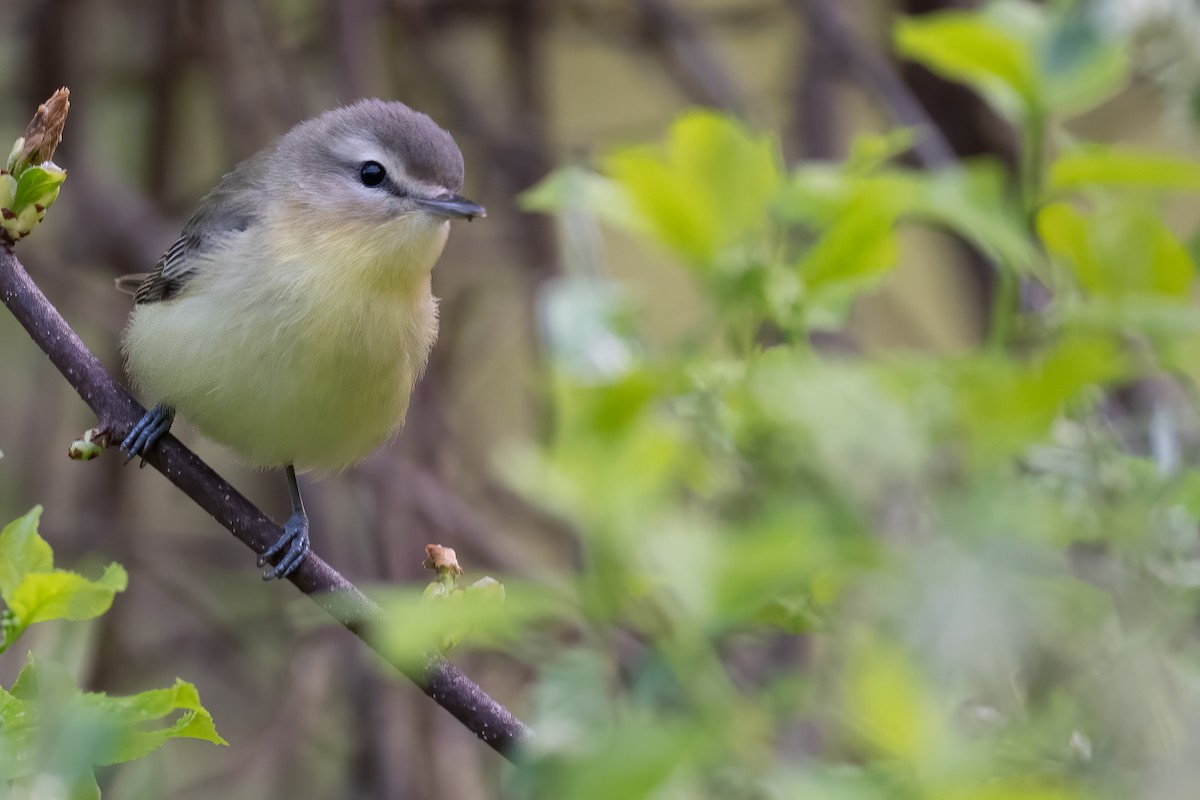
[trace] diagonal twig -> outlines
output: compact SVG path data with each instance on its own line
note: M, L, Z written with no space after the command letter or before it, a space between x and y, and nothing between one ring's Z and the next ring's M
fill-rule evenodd
M119 442L145 411L98 361L31 279L8 244L0 246L0 299L98 418L99 426ZM146 460L248 547L260 554L283 533L280 527L170 434L153 449ZM439 654L430 654L420 667L391 662L484 742L511 759L515 747L532 739L532 730ZM312 552L289 580L352 632L363 638L365 631L384 622L382 609L337 571Z

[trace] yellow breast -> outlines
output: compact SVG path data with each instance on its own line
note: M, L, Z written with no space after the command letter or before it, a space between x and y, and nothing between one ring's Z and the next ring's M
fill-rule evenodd
M302 219L282 218L265 227L275 233L268 240L257 226L235 236L197 264L197 277L177 299L137 306L126 330L123 345L129 372L139 393L147 403L167 402L209 438L228 445L256 466L295 464L298 468L337 471L358 462L393 435L402 425L413 386L423 369L437 332L437 305L430 288L430 272L445 243L447 224L420 218L413 224L362 229L349 222L335 230L304 230Z

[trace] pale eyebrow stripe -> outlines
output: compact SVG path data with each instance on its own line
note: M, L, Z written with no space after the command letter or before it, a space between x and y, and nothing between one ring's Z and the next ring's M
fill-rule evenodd
M348 164L357 164L367 161L376 161L382 164L393 179L405 183L409 183L409 178L402 164L398 162L376 145L365 139L355 137L338 141L330 146L330 151L332 155Z

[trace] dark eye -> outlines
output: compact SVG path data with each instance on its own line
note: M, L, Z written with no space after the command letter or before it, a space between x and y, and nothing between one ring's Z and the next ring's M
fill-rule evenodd
M368 187L375 187L380 185L384 180L386 176L386 170L382 165L374 161L366 161L360 168L360 178L363 184Z

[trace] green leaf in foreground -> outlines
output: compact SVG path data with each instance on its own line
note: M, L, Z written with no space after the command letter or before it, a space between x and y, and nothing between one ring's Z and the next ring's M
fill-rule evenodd
M51 547L37 533L38 525L43 508L39 505L5 527L0 533L0 595L6 603L11 603L12 594L28 572L45 572L53 569L53 557Z
M121 763L145 756L172 738L193 738L221 745L228 744L217 732L210 713L202 706L195 685L178 680L173 687L122 697L80 691L65 668L53 662L43 662L31 653L10 693L0 688L0 783L26 780L38 774L58 775L69 785L87 785L93 767ZM153 723L169 723L162 727L148 727Z
M1142 205L1120 204L1086 215L1068 203L1051 203L1042 209L1036 221L1038 232L1050 254L1069 268L1080 287L1091 295L1127 301L1140 295L1181 301L1188 296L1195 276L1195 267L1187 250L1153 210Z
M115 593L127 587L127 575L123 567L114 563L108 565L99 579L92 581L76 573L60 570L47 573L33 573L26 575L9 602L10 610L26 624L59 619L82 621L100 616L110 607Z
M114 563L107 566L99 579L93 581L73 572L54 568L51 547L36 532L42 509L38 506L0 531L0 595L7 607L0 632L0 653L8 648L28 626L35 623L59 619L78 621L93 619L108 610L116 593L125 590L128 577L123 567Z
M562 616L563 610L548 593L531 586L503 585L491 578L484 578L463 590L438 582L431 583L422 594L412 591L395 591L381 594L380 599L387 612L385 619L405 619L405 625L385 624L371 632L372 640L388 658L398 660L417 668L430 654L445 651L460 645L467 647L495 647L510 643L535 624Z
M1091 145L1063 155L1055 161L1050 170L1050 185L1052 189L1067 190L1101 186L1123 186L1167 190L1200 191L1200 162L1129 147Z
M1041 105L1037 63L1029 46L1005 27L982 14L963 12L944 12L899 20L895 28L895 42L898 53L951 80L962 82L988 96L996 106L1011 115L1027 114Z
M783 175L774 138L754 133L735 120L706 110L686 114L675 122L666 142L661 146L623 149L606 159L606 171L628 195L645 226L656 239L696 266L710 266L722 251L763 232L767 221L766 208L780 187Z

